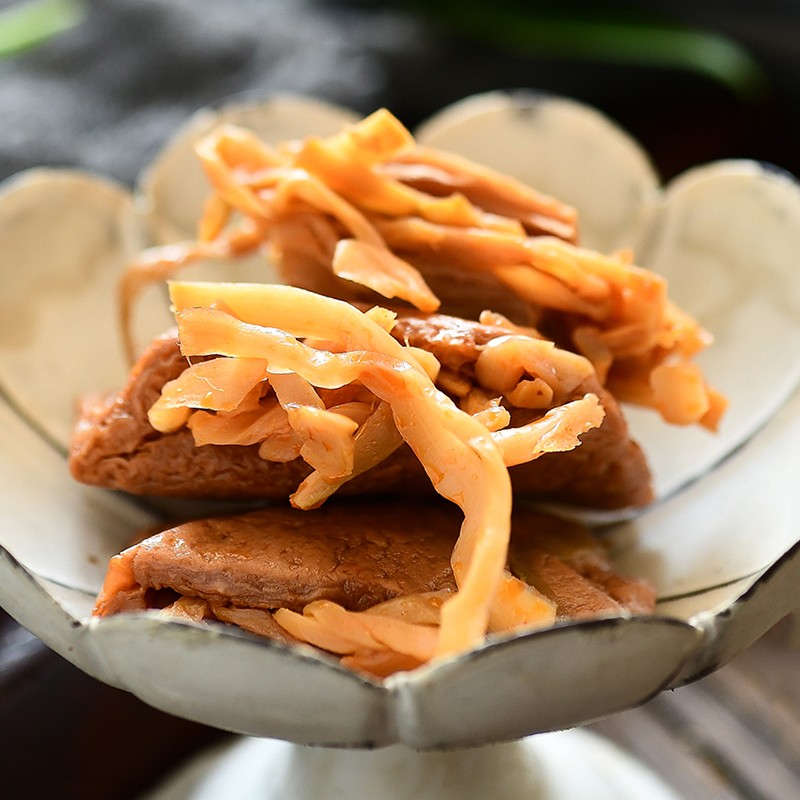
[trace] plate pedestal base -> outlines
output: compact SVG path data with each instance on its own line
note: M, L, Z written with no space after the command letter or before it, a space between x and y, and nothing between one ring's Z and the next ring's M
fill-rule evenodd
M380 798L384 800L465 800L490 797L494 800L589 800L680 800L679 796L643 766L604 739L580 729L531 737L519 741L473 749L441 752L417 752L399 745L370 751L312 748L279 741L245 738L203 754L173 776L144 800L216 800L226 797L248 800L348 800L355 798Z

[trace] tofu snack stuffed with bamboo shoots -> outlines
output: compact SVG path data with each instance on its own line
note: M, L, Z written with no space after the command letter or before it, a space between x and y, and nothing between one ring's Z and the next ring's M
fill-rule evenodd
M304 642L341 657L344 664L379 677L468 651L492 637L593 615L647 613L654 607L652 589L617 574L589 532L516 507L522 497L602 510L645 507L653 498L646 457L630 436L620 402L648 405L669 424L716 426L726 406L692 359L712 337L670 300L664 279L635 264L632 252L600 253L581 247L578 214L568 205L458 156L420 146L389 112L381 110L332 137L267 144L243 129L223 125L196 144L211 189L195 240L146 251L126 271L120 284L121 316L129 353L135 352L129 332L139 293L146 284L167 280L177 328L157 338L136 358L127 385L109 395L83 398L70 452L70 469L81 482L143 495L276 503L251 515L192 522L153 537L114 558L95 611L100 615L157 608L176 617L227 622L287 643ZM286 285L179 281L176 274L190 262L255 254L273 262ZM347 505L327 506L332 495L351 495ZM429 505L436 495L451 503L449 509ZM369 498L378 494L386 498L380 512Z

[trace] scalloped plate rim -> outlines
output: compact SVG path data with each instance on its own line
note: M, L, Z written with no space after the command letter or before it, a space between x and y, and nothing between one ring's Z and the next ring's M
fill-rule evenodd
M413 690L415 686L424 685L443 671L458 669L469 669L468 665L471 661L484 657L487 651L505 647L527 647L529 641L543 637L559 635L559 631L580 627L586 630L592 630L599 625L617 627L624 625L627 620L597 620L587 623L572 624L490 643L450 662L426 667L408 675L395 676L382 684L354 675L338 665L325 663L316 657L287 650L287 658L302 656L339 671L343 671L363 685L373 687L385 694L391 695L398 692ZM57 168L42 168L36 167L10 177L0 184L0 194L55 175L59 177L72 176L124 191L135 200L136 196L113 180L78 170L65 170ZM52 595L37 581L36 577L7 550L0 546L0 558L14 569L20 570L27 578L31 589L39 592L66 616L68 625L74 630L90 633L103 624L110 624L112 620L106 621L90 620L89 624L71 617ZM737 609L745 606L756 593L759 584L766 583L787 564L791 564L800 551L800 545L796 544L765 571L742 596L733 602L729 607L714 615L714 618L735 614ZM660 188L665 197L670 191L678 191L687 177L707 169L726 164L756 165L763 173L788 176L794 185L798 186L797 179L778 167L749 159L730 159L692 168ZM554 95L545 95L541 101L564 102L591 112L608 123L638 149L643 156L647 157L646 151L622 129L600 112L580 102ZM703 641L709 632L705 624L701 630L696 623L656 616L650 618L670 625L674 624L700 632L704 636L697 641ZM226 637L241 638L247 640L253 639L258 646L263 647L265 643L247 635L237 634L221 633ZM196 628L204 637L201 626L190 626L162 620L168 626L178 625L182 628ZM198 109L190 120L209 109ZM87 653L91 648L91 639L89 635ZM127 621L114 623L127 627ZM750 435L758 436L758 429ZM76 632L76 643L81 640ZM447 108L438 114L447 113ZM430 120L438 119L435 114ZM158 155L151 165L156 164ZM221 109L229 107L226 103ZM331 104L332 108L341 108ZM136 217L141 221L141 214ZM184 127L188 129L189 121ZM28 425L28 420L22 419Z

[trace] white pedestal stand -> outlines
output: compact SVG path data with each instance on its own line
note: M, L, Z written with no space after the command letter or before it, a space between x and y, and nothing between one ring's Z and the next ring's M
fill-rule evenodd
M468 800L482 798L489 800L672 800L681 799L651 772L606 740L580 729L530 737L520 741L457 751L419 753L399 745L371 751L312 748L279 741L244 738L199 756L143 800Z

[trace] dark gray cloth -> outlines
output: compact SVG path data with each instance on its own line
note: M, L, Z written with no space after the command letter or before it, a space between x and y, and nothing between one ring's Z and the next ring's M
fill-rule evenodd
M395 11L364 13L357 9L298 0L169 0L110 0L93 4L87 19L76 28L19 57L0 63L0 173L5 176L25 167L39 165L81 165L129 183L162 142L198 107L242 95L267 96L279 90L304 93L339 102L365 113L390 99L384 65L396 58L412 61L426 45L425 29L411 17Z
M442 106L468 94L495 89L531 88L572 96L596 106L628 128L648 148L665 178L703 160L732 156L761 158L799 172L800 54L784 45L792 37L778 36L784 16L765 14L760 25L736 3L739 12L715 17L749 36L772 71L776 93L747 106L707 79L679 71L577 59L570 60L509 53L478 36L466 37L454 22L434 21L420 11L422 3L303 0L91 0L87 18L77 27L20 56L0 61L0 179L32 165L82 166L130 184L167 138L199 107L242 96L265 97L279 91L308 94L346 105L364 114L385 105L410 127ZM691 3L697 24L709 23Z

